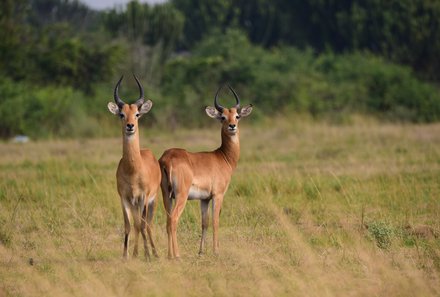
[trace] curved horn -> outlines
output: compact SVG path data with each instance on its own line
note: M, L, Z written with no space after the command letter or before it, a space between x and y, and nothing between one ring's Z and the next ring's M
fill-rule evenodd
M237 94L233 88L228 84L229 89L231 90L234 95L234 96L236 100L236 105L233 107L237 109L240 107L240 100Z
M140 82L136 76L136 75L133 74L134 77L136 81L139 88L139 92L140 92L139 98L136 102L135 104L139 107L143 104L145 99L144 96L144 91L142 86Z
M216 93L214 103L215 107L219 112L223 112L224 107L219 104L218 101L218 95L220 91L223 87L223 86L224 85L220 86Z
M121 82L123 78L123 74L117 83L114 90L114 99L119 108L122 108L125 103L125 102L121 100L118 94L119 87Z

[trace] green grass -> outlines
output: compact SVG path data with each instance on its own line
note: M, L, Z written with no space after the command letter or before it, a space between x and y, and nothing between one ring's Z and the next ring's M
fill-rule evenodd
M161 200L155 218L155 236L161 258L146 262L142 257L124 262L122 258L123 224L119 199L115 187L115 170L122 151L118 125L113 139L32 142L24 145L0 143L0 289L0 296L223 296L440 296L440 124L412 125L381 124L365 119L354 119L351 124L337 125L313 122L301 118L293 120L280 119L251 128L243 121L241 129L241 158L224 201L220 224L220 255L212 255L212 237L210 232L207 255L197 257L201 226L199 202L189 202L180 221L178 233L182 256L181 262L166 260L165 216ZM220 137L219 126L202 130L184 131L163 135L143 128L142 145L150 147L158 157L166 147L183 147L193 151L217 148Z

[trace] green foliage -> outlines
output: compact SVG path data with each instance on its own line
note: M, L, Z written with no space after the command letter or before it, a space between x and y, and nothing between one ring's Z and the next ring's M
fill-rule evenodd
M193 50L193 55L179 57L168 62L164 74L162 85L166 96L180 99L172 102L177 121L188 123L192 117L185 112L194 106L203 106L219 84L227 82L232 83L242 96L253 103L267 115L276 113L284 110L306 112L318 117L331 114L371 113L394 120L420 122L431 122L440 119L440 96L437 88L416 78L410 68L389 63L382 58L369 54L358 53L337 55L330 52L315 56L311 50L302 51L291 47L282 47L269 51L253 45L239 30L229 30L224 34L214 34L205 39Z
M2 94L2 101L0 101L0 137L5 138L18 134L25 134L35 138L55 136L87 136L89 128L88 125L93 123L93 119L86 117L83 103L85 99L83 94L70 88L51 87L37 88L21 83L15 83L8 80L0 82L0 94Z
M440 65L437 58L440 53L440 1L425 0L421 1L405 0L380 1L376 0L331 1L313 0L309 1L295 0L286 0L272 1L268 0L234 1L173 0L172 3L190 20L185 23L184 46L191 48L199 41L210 35L213 30L219 30L223 32L232 27L245 31L253 43L269 47L282 44L303 48L310 46L320 52L330 49L339 52L366 50L381 55L398 63L409 65L424 77L438 80Z
M376 242L377 246L382 249L387 249L391 246L392 240L395 234L394 228L383 222L377 221L371 222L373 223L368 224L368 229L369 233Z
M438 41L440 37L440 31L436 29L440 24L440 1L413 1L409 0L375 1L352 1L350 6L345 9L337 9L336 18L337 29L344 42L342 46L349 49L368 49L378 54L385 56L393 61L410 65L424 76L434 80L439 78L438 70L440 66L437 58L440 52L440 45Z
M429 122L438 120L440 116L440 97L437 88L416 78L410 68L390 63L379 57L367 54L354 53L354 54L339 55L327 54L321 55L316 61L316 69L323 74L332 86L330 90L337 93L330 95L330 100L321 103L331 105L336 111L345 108L350 110L371 112L399 120L419 122L425 121ZM323 106L323 110L329 109Z
M7 1L1 4L4 11L0 16L0 31L5 34L0 43L0 73L15 80L25 80L37 84L63 85L77 88L90 93L93 84L107 79L111 77L117 65L115 61L119 60L122 53L122 47L105 40L97 33L88 35L81 31L90 27L91 19L96 18L95 14L91 12L77 1L66 1L56 0L44 1L36 0L29 3L25 1Z
M47 25L59 23L67 23L77 30L86 30L95 27L98 20L98 13L90 9L82 2L75 0L33 0L28 1L29 9L27 17L28 21L32 26L43 27Z
M219 1L213 0L173 0L172 3L175 7L185 15L187 20L184 27L184 38L183 43L186 48L191 48L205 37L209 37L212 31L217 30L223 31L233 26L236 20L237 14L240 10L240 5L237 5L236 1L230 0Z
M165 57L169 56L182 36L184 17L182 13L176 9L171 4L167 3L151 6L146 3L141 4L137 1L130 1L125 10L113 9L103 13L102 18L103 27L114 37L120 37L128 39L131 42L140 42L146 45L152 46L160 44L162 48L162 52Z
M0 39L0 75L5 75L6 73L9 77L18 78L22 78L26 73L25 68L26 62L22 57L27 54L27 49L22 46L22 41L28 33L24 20L26 15L26 0L6 0L0 2L0 31L2 36Z
M44 72L40 74L41 80L45 82L49 82L74 87L90 93L94 84L112 76L116 64L119 58L123 53L123 49L117 45L107 45L87 44L87 42L78 38L73 38L57 39L56 34L53 39L45 40L41 42L42 50L33 54L39 69L44 69Z

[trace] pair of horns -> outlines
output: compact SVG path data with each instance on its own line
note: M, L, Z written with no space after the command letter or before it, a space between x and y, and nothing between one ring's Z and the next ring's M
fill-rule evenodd
M115 86L114 95L114 99L119 108L122 108L125 103L118 95L119 87L123 78L123 74ZM139 107L143 104L145 99L144 96L144 91L142 86L140 82L137 77L133 74L134 77L139 88L140 95L138 100L134 103ZM214 103L215 107L219 112L223 112L224 107L219 104L218 101L218 97L220 90L225 86L223 85L221 86L220 86L216 93ZM240 107L240 100L237 94L233 88L228 84L228 87L234 95L234 96L236 100L236 105L233 107L237 109Z
M123 78L123 74L117 83L114 92L114 99L119 108L122 108L125 103L119 96L118 93L120 84ZM144 91L142 86L140 82L137 77L133 74L139 88L140 95L138 100L134 103L139 107L143 104L145 99L144 96Z
M225 86L223 85L221 86L220 86L216 93L214 103L216 109L220 112L222 112L224 108L224 107L219 104L218 101L218 97L220 90ZM240 100L237 94L232 87L228 84L227 86L232 92L233 93L236 100L236 105L233 107L237 109L240 107Z

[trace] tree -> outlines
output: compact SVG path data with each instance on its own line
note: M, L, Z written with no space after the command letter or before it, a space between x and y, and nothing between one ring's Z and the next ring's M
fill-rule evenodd
M146 3L142 4L137 1L130 1L125 10L112 9L108 12L104 13L103 20L104 27L113 37L128 41L128 45L130 52L128 64L133 72L142 73L149 81L156 82L160 81L161 76L164 63L174 50L182 35L183 30L184 18L181 12L175 9L173 5L167 3L151 6Z

